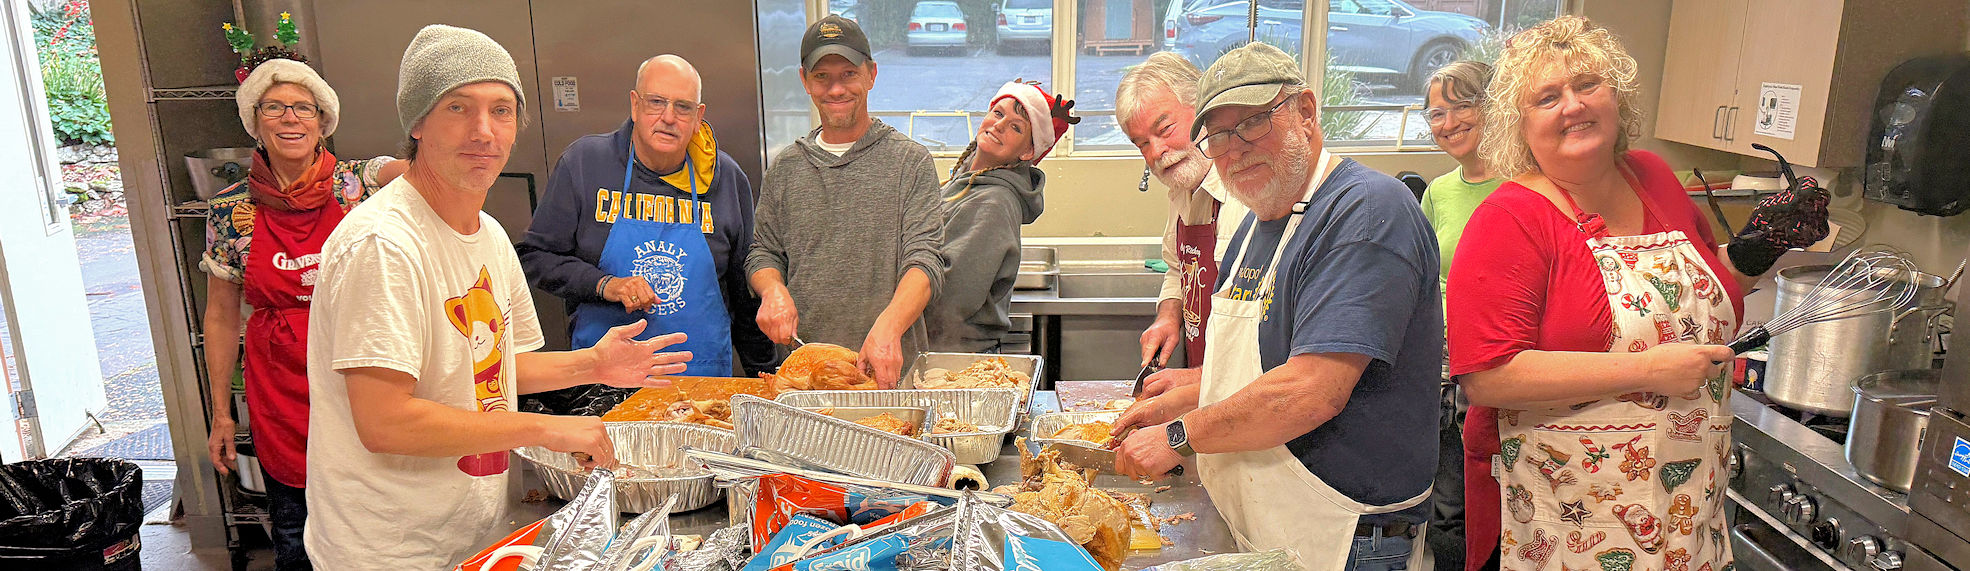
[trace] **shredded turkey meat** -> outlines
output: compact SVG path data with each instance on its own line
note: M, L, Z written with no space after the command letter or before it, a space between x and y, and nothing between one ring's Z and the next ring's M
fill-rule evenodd
M977 361L963 369L955 372L940 368L926 369L915 383L915 388L928 389L1011 388L1025 387L1032 380L1028 374L1012 369L1011 365L1002 357L992 357Z

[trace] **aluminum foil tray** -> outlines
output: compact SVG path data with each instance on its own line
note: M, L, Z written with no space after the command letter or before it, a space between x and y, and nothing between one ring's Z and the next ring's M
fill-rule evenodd
M614 443L616 456L625 467L616 470L616 507L620 512L641 513L660 508L671 494L678 494L678 503L672 509L677 512L696 510L714 503L719 497L712 474L685 456L680 448L687 446L697 449L729 451L736 448L734 433L725 430L686 423L641 421L605 423L605 428ZM585 483L587 474L570 455L538 447L526 447L515 450L516 455L532 464L551 494L562 499L572 499ZM650 470L669 468L681 470L688 475L672 477L657 477Z
M799 391L782 394L777 399L780 403L798 407L865 406L892 406L929 407L934 415L953 414L958 420L980 426L981 430L974 432L943 434L930 434L928 440L953 452L958 464L986 464L997 459L1004 444L1005 435L1015 429L1018 422L1020 390L1002 389Z
M914 434L910 438L924 440L931 431L936 417L930 406L896 405L842 405L796 406L805 410L852 422L887 414L912 426Z
M1121 416L1122 411L1092 411L1088 412L1060 412L1037 415L1031 420L1031 437L1026 441L1034 453L1050 445L1061 451L1061 459L1083 468L1111 468L1115 462L1115 453L1089 441L1070 439L1057 439L1047 437L1071 425L1099 421L1106 421L1112 423Z
M734 395L731 401L739 455L807 469L826 471L879 480L940 487L948 480L956 462L952 452L932 443L893 434L750 395Z
M1044 358L1035 355L925 352L918 355L909 369L900 377L897 389L913 389L925 370L933 368L942 368L954 372L965 368L978 361L991 358L1004 358L1013 369L1027 374L1030 381L1020 388L1021 396L1018 407L1022 416L1030 400L1035 384L1044 374Z

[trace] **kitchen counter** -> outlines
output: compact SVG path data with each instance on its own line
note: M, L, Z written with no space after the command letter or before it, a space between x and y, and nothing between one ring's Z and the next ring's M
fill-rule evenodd
M1124 561L1124 569L1135 570L1163 563L1238 551L1227 525L1219 515L1197 478L1194 463L1186 462L1185 476L1171 477L1146 485L1125 477L1108 473L1097 476L1093 484L1098 488L1146 495L1151 501L1150 514L1160 518L1186 513L1194 514L1196 520L1164 525L1160 534L1172 542L1158 551L1135 551ZM723 500L704 508L671 516L672 533L707 535L728 525L726 504ZM992 486L1019 480L1019 456L1009 437L999 459L980 468ZM549 515L567 502L550 497L544 501L526 502L515 500L506 533ZM1028 410L1034 415L1061 410L1054 391L1036 391ZM517 490L546 489L529 463L515 457L515 464L519 466L520 484ZM1162 485L1171 485L1169 490L1156 493L1155 488Z

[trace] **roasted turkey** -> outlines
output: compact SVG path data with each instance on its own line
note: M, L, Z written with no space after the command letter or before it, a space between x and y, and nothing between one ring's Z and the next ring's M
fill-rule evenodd
M843 346L824 343L808 343L793 351L775 374L762 373L761 377L767 380L776 392L791 390L860 390L877 388L875 381L864 373L858 365L859 354Z

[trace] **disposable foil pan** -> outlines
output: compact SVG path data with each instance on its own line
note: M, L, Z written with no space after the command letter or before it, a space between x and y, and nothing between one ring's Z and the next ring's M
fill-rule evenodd
M914 389L926 369L940 368L955 372L963 369L979 361L992 358L1003 358L1012 369L1027 374L1029 381L1019 388L1021 396L1018 406L1022 415L1034 389L1034 383L1044 375L1044 359L1036 355L926 352L918 355L910 368L899 380L897 389Z
M934 415L952 414L960 421L980 426L980 430L975 432L940 434L930 433L928 440L952 451L958 464L985 464L997 459L1003 446L1005 435L1017 427L1020 395L1019 389L994 389L876 390L832 391L799 391L782 394L777 399L780 403L798 407L883 406L929 407Z
M671 494L679 495L673 510L679 512L700 509L715 502L719 496L712 475L698 464L687 459L680 449L685 446L701 449L729 451L735 449L735 437L730 431L686 423L640 421L603 423L614 445L616 457L625 466L616 470L616 508L623 512L641 513L660 508ZM563 499L572 499L586 482L586 473L571 455L538 447L525 447L514 451L517 455L534 465L550 494ZM688 475L671 477L657 477L650 472L658 469L681 469Z
M940 487L948 480L956 462L952 452L929 442L901 436L749 395L734 395L731 401L739 455L803 468L834 472L872 479Z
M829 472L809 470L710 450L688 448L683 452L689 459L714 473L720 486L728 486L736 492L730 497L736 505L732 522L736 523L743 520L738 514L749 514L751 501L756 495L756 489L744 490L754 477L778 473L783 473L832 484L888 489L953 500L964 496L967 492L936 486L927 486L878 480ZM1002 507L1012 504L1011 496L996 493L969 492L987 504Z
M1050 438L1051 435L1068 426L1098 421L1115 422L1121 415L1123 411L1066 412L1047 413L1035 416L1030 424L1032 432L1027 444L1036 452L1050 445L1060 450L1062 460L1084 468L1104 468L1113 466L1115 462L1114 451L1102 448L1099 444L1083 440Z
M809 411L839 419L854 422L886 414L903 421L913 427L913 433L910 438L924 440L931 431L936 418L930 407L903 404L893 405L843 405L802 406L792 405Z

